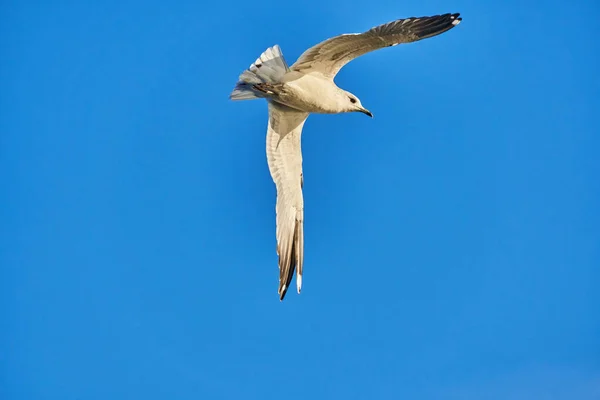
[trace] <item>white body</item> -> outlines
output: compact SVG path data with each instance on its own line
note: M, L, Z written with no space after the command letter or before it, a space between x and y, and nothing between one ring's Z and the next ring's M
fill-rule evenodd
M310 113L338 113L347 112L349 104L347 92L341 89L330 79L317 72L304 74L305 73L294 71L289 71L283 77L282 81L284 90L278 96L277 101L298 110Z

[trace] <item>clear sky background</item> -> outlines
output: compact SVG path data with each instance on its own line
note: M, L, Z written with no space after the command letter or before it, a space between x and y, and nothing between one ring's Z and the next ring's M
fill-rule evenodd
M0 263L0 398L5 399L468 399L600 399L600 127L599 5L593 1L340 1L309 0L300 2L50 2L4 1L0 7ZM282 303L277 296L278 273L275 246L275 189L268 172L265 153L266 103L258 101L234 103L227 99L240 73L270 45L279 44L290 65L308 47L340 33L359 32L401 17L432 15L460 11L464 23L441 36L372 53L345 66L335 82L357 95L376 118L358 114L309 116L303 136L306 217L304 290L299 297L292 289Z

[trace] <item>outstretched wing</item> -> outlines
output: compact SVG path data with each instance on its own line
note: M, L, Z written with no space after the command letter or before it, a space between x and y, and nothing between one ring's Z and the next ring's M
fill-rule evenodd
M267 159L270 172L277 189L276 224L277 252L279 256L279 266L280 272L278 292L282 301L289 287L295 268L297 272L296 278L298 293L300 293L302 283L303 261L303 222L304 218L302 188L303 183L302 170L301 135L303 126L308 114L277 103L269 102L269 119L266 145Z
M324 41L305 51L293 65L291 69L306 73L313 72L318 72L329 78L333 79L339 70L348 62L362 55L374 50L399 44L412 42L438 35L449 30L461 22L460 13L448 14L427 17L399 19L395 21L375 27L366 32L358 34L344 34Z

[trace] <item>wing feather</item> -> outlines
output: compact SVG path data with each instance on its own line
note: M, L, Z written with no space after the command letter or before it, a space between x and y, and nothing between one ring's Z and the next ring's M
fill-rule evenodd
M279 256L279 266L280 272L278 292L282 301L289 287L295 269L297 273L297 287L300 292L302 282L303 262L303 214L301 135L303 126L308 114L277 103L269 102L269 119L266 148L268 165L272 177L277 189L276 224L277 252Z
M448 14L426 17L401 19L375 27L366 32L358 34L344 34L324 41L306 50L292 66L290 69L306 73L318 72L329 78L333 79L339 70L348 62L366 53L382 48L416 41L438 35L449 30L461 22L460 13Z

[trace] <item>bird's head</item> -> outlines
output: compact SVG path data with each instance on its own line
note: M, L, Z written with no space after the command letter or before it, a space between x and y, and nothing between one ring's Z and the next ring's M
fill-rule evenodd
M373 118L373 114L370 111L363 107L360 100L356 96L349 92L344 91L343 95L344 97L344 102L346 105L346 112L360 112L365 114Z

